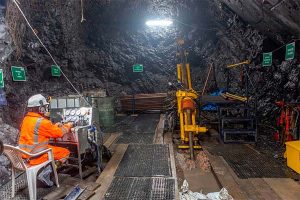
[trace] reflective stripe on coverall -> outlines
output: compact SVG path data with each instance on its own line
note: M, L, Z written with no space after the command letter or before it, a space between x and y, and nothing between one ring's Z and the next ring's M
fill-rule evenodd
M30 153L35 153L39 152L48 148L52 148L53 154L55 160L59 160L68 157L70 153L69 150L64 148L48 145L49 138L59 138L69 131L71 127L64 125L60 127L53 125L51 121L45 118L41 115L37 113L33 112L28 112L23 120L20 133L19 143L19 147L24 150ZM30 165L36 165L45 162L48 158L48 154L44 154L34 159L30 159L29 162ZM25 155L22 155L23 158L29 158Z

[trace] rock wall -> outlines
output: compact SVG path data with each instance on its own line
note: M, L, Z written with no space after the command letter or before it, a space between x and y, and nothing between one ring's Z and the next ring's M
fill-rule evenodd
M23 117L27 99L32 95L37 93L41 93L47 96L49 95L56 96L75 93L71 86L64 77L52 77L50 71L50 66L54 63L35 37L18 10L12 1L8 1L6 16L6 21L10 29L15 47L15 51L5 66L7 70L6 76L6 92L8 101L8 105L5 109L4 120L17 127ZM73 1L30 1L20 0L20 6L36 32L47 47L61 68L74 85L81 90L92 87L98 82L90 71L85 68L84 55L80 51L82 46L80 33L80 16L76 15L80 12L80 3ZM22 66L25 67L27 80L26 82L13 82L10 71L10 65Z
M215 0L211 1L183 0L134 0L130 1L120 0L108 1L98 0L92 1L82 0L31 1L19 0L21 7L36 31L73 84L81 91L98 88L106 88L109 94L118 96L123 94L161 92L168 90L168 82L175 82L176 78L175 64L176 38L180 35L184 35L189 53L193 83L196 90L201 91L210 65L214 66L207 90L209 92L219 88L224 88L226 84L226 78L224 69L226 65L247 59L251 60L250 73L252 84L251 94L258 97L262 115L269 116L274 109L273 103L276 99L297 100L298 94L298 61L283 62L282 50L274 54L274 65L269 68L261 68L261 53L275 49L287 42L298 34L298 14L299 3L293 0L281 2L274 0L264 1L262 10L261 1L239 1ZM69 93L75 93L71 86L63 77L55 78L50 76L50 67L53 63L36 39L15 6L8 0L6 19L14 44L15 51L4 66L8 106L4 108L4 120L17 127L22 119L26 99L32 94L41 93L48 95L57 96ZM167 28L155 29L145 26L145 20L159 17L171 17L174 21L174 26ZM10 65L20 65L26 68L28 81L20 83L11 81ZM243 94L239 71L235 70L231 74L233 92ZM132 73L132 64L140 63L144 65L144 73Z
M181 34L192 34L195 28L185 22L193 19L193 24L211 22L207 16L206 2L179 0L175 2L170 0L166 1L151 0L147 1L81 1L63 0L52 1L30 1L20 0L20 5L35 31L40 37L59 64L64 72L74 85L80 91L97 88L105 88L110 95L116 95L140 93L162 92L168 90L168 82L173 82L176 78L175 62L176 46L176 38ZM47 95L57 96L75 92L64 77L56 78L50 76L50 67L53 63L36 39L12 1L8 1L6 18L15 46L15 52L6 65L6 92L9 105L5 108L4 119L9 123L18 126L22 118L26 100L30 96L36 93L41 93ZM158 16L170 16L183 21L169 28L156 29L145 27L145 20ZM10 65L24 66L27 74L27 82L11 82ZM201 74L201 59L194 58L192 66L196 66L193 74ZM132 73L132 64L140 63L144 65L144 73Z
M256 27L260 30L269 35L273 35L285 33L291 33L295 36L299 36L300 28L300 2L297 0L255 0L251 1L239 0L220 0L225 4L231 9L247 23Z
M300 54L299 43L296 41L296 58L291 61L284 61L285 49L285 44L290 42L293 38L296 39L299 34L299 2L291 0L285 1L266 1L262 8L259 2L263 1L229 1L224 0L212 2L215 5L220 5L213 10L218 25L223 24L223 30L217 31L217 41L214 46L214 50L211 50L212 58L217 66L224 66L224 64L233 63L247 59L251 61L250 69L251 87L251 95L258 99L258 110L261 117L260 120L264 121L273 125L276 114L275 110L277 109L274 103L278 100L284 100L288 102L295 101L299 101L299 63ZM278 49L273 54L273 65L270 67L262 67L262 53L272 51ZM240 75L237 73L231 76L233 80L240 79ZM263 11L263 18L259 23L255 23L262 17L257 13ZM238 85L231 85L240 93ZM224 28L224 22L227 22L227 28ZM216 71L221 72L222 68Z

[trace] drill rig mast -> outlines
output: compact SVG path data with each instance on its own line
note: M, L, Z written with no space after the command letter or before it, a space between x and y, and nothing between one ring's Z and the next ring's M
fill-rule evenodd
M184 40L180 38L177 41L177 81L182 83L183 88L176 91L176 95L177 99L177 107L178 111L177 112L180 119L180 138L181 142L178 148L185 149L190 149L190 156L192 160L194 157L194 149L200 149L201 147L196 136L200 133L205 133L207 130L207 128L196 125L197 107L195 100L199 97L197 93L192 87L190 71L190 66L187 60L188 52L184 48Z

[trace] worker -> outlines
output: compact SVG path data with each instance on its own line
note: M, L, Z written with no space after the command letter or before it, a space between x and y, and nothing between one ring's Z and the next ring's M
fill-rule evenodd
M37 153L46 149L51 148L56 161L64 162L68 157L70 153L68 149L56 146L52 146L48 144L50 138L59 138L70 131L72 124L70 123L64 125L60 123L54 124L48 119L49 115L48 107L49 105L45 97L40 94L38 94L30 97L27 103L27 109L28 111L22 122L21 127L19 141L19 147L24 150L30 153ZM29 165L37 165L44 162L49 159L47 153L35 158L30 158L26 155L22 155L24 159L27 159ZM47 182L42 178L41 176L42 181Z

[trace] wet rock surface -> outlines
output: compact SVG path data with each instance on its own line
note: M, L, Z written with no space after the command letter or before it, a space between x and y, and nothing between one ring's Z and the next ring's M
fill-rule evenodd
M20 0L20 4L25 13L35 30L71 81L81 91L96 88L106 88L109 95L117 95L139 93L163 92L169 89L168 82L175 82L176 46L176 38L180 35L184 36L189 53L194 89L202 90L210 63L214 66L207 89L208 93L218 88L224 88L226 84L225 65L248 59L251 61L249 74L252 80L251 94L259 99L260 113L263 117L270 117L275 108L273 104L275 100L284 98L288 101L298 100L298 65L296 61L283 62L282 50L274 55L274 65L269 68L261 68L261 62L262 52L270 51L291 40L293 33L299 29L291 24L297 24L298 3L292 0L275 7L279 10L278 14L268 11L270 5L275 6L275 0L264 6L265 13L263 23L253 23L259 19L260 4L252 1L188 1L184 0L172 1L87 1L69 1L41 2ZM20 123L22 116L21 109L29 96L35 93L57 96L74 92L72 88L63 77L57 78L50 76L50 67L53 63L36 39L12 2L7 2L6 21L13 39L15 50L6 65L6 91L9 104L4 110L13 112L5 112L5 120L16 126ZM148 19L154 18L166 16L174 19L174 26L166 28L154 28L148 27L143 23ZM23 83L12 82L9 67L13 65L25 66L27 73L27 82ZM232 91L241 95L245 92L241 87L239 70L233 70L230 74ZM281 23L271 27L277 30L276 34L270 35L268 27L263 28L266 23L272 24L277 19L284 21L284 16L289 23ZM139 63L144 65L144 73L132 73L132 65ZM25 94L20 97L19 93Z
M175 54L176 50L176 38L180 35L184 36L189 54L194 89L198 91L202 90L208 71L208 66L212 64L213 68L207 89L208 93L226 86L226 65L239 62L247 59L251 61L249 68L249 75L251 79L250 94L258 99L259 122L274 126L277 109L274 104L275 100L299 101L299 50L297 42L297 58L292 61L284 61L285 48L277 49L299 36L299 2L295 0L282 1L276 0L259 1L201 0L131 0L105 1L100 0L90 1L68 0L46 1L19 0L21 7L36 31L59 64L66 75L80 92L97 88L106 88L109 95L119 96L125 94L141 93L164 92L169 89L168 82L176 82ZM34 36L12 1L7 1L0 20L0 60L4 73L6 97L9 103L0 112L5 123L18 127L23 117L27 98L33 94L40 93L47 95L58 96L75 93L71 86L63 77L57 78L50 75L50 67L53 63L50 58ZM170 17L174 19L174 27L153 29L144 25L145 20L158 17ZM230 71L230 91L241 95L245 93L241 79L240 68ZM25 67L27 78L27 82L13 82L10 69L12 65ZM269 67L262 67L262 53L271 51L278 49L273 55L273 65ZM259 136L262 141L270 141L275 131L268 130ZM144 73L132 73L132 65L139 63L144 65ZM8 135L1 136L10 143L16 140ZM6 11L6 19L2 18Z

